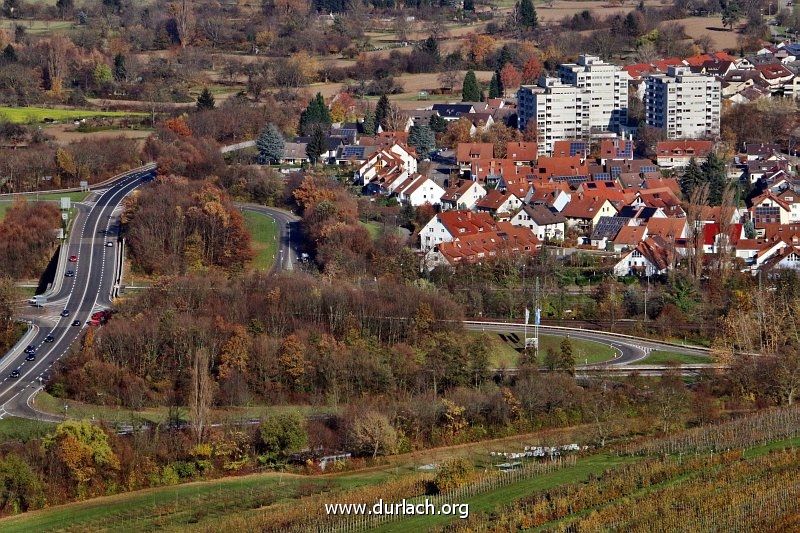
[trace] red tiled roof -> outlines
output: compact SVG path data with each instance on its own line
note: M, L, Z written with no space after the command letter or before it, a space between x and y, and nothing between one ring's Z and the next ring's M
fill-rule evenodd
M456 150L456 158L458 162L466 163L478 159L490 160L493 156L494 145L491 143L459 143Z
M658 157L684 156L707 157L713 147L713 141L697 140L677 140L673 141L661 141L656 144L656 153Z
M537 167L534 172L535 176L588 176L588 166L581 156L568 156L540 157L537 162Z
M457 202L473 185L475 182L471 180L461 180L453 186L449 187L445 192L441 199L445 201Z
M495 231L496 227L496 223L488 213L476 213L466 210L454 210L452 211L447 211L437 214L438 219L451 235L455 236L462 235L468 235L483 232Z
M608 199L595 196L590 197L578 198L574 197L564 208L561 213L566 217L571 218L593 219L607 200Z
M735 62L736 58L724 52L716 52L709 54L702 54L689 57L683 60L686 65L698 67L709 61L724 61Z
M476 208L495 211L501 207L513 194L507 192L505 193L493 188L482 198L476 203Z
M537 143L533 142L507 142L506 158L515 161L535 161L537 158L537 152L538 148Z
M761 64L755 66L756 70L760 72L764 79L769 80L782 78L793 75L791 71L782 64L778 63L774 63L770 64Z
M445 242L438 245L438 250L447 261L451 264L463 262L473 263L495 258L506 253L515 253L526 252L531 254L535 252L540 243L534 233L527 228L513 226L509 223L500 222L497 226L497 230L484 233L460 236L450 242Z
M703 226L703 237L705 245L712 246L715 244L716 238L720 233L720 224L716 223L708 223ZM728 229L728 233L730 240L729 244L736 245L739 241L742 231L742 224L731 224Z

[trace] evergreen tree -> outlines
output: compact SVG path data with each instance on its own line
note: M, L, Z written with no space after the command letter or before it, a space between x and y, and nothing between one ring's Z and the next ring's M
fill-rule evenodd
M313 165L316 165L319 161L322 154L327 151L325 130L323 128L322 124L318 123L312 127L309 141L306 149L306 153Z
M436 133L444 133L447 129L447 122L444 118L437 114L435 114L430 117L429 126L432 131Z
M415 125L410 128L408 139L408 144L415 148L420 158L426 158L435 148L435 135L432 129L426 125Z
M482 96L480 87L477 80L474 70L469 70L466 74L463 82L462 91L462 101L467 102L473 102L480 101Z
M214 109L215 105L215 100L213 96L207 87L204 88L197 100L196 106L198 110L207 110Z
M504 91L503 90L502 82L499 71L495 71L489 85L489 98L497 98L502 97Z
M8 44L3 51L3 57L4 61L9 62L16 62L18 59L16 52L12 44Z
M704 178L701 170L694 157L692 157L689 162L680 180L680 186L685 200L689 200L695 188L700 185Z
M328 108L325 103L321 93L317 93L314 99L310 101L307 107L300 115L299 128L300 134L304 136L311 135L318 124L326 129L330 126L332 122Z
M260 134L256 142L256 146L259 152L259 164L266 164L276 162L282 157L285 144L282 134L274 124L270 123Z
M475 7L474 0L464 0L463 5L463 9L466 11L474 11Z
M422 42L419 46L419 50L431 56L437 65L441 62L441 58L438 41L432 36L429 36L426 40L422 41Z
M724 161L712 151L705 162L701 165L704 181L709 184L709 205L720 205L726 188L728 186L726 165Z
M507 44L502 47L498 56L497 62L497 66L496 70L499 71L504 67L506 63L513 62L513 54L509 46Z
M538 17L534 6L532 0L521 0L517 3L516 10L517 20L518 24L521 28L530 30L538 27Z
M387 130L387 126L386 122L389 115L390 109L390 103L386 94L382 94L376 106L375 113L375 118L376 132L379 125L384 131Z
M753 220L747 220L743 226L744 234L747 239L753 239L757 238L757 234Z
M123 81L127 79L127 72L125 56L119 52L114 58L114 70L113 74L116 81Z
M370 106L365 110L364 118L362 123L363 133L366 135L374 135L376 132L375 114Z
M561 342L560 347L560 355L557 368L571 374L574 374L575 368L575 360L574 351L571 339L568 337L564 337Z

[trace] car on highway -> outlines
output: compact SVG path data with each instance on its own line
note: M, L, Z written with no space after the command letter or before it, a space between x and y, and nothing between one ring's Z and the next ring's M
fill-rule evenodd
M77 262L78 260L78 256L76 255L72 255L69 257L69 261L72 262Z
M44 340L45 343L51 343L55 340L53 335L47 335Z
M25 348L24 353L29 354L35 353L36 349L37 348L33 345L29 345Z
M33 353L29 354L28 354L25 359L27 361L34 361L35 359L35 354L31 354Z
M68 309L65 309L61 311L60 315L61 317L65 317L69 316L70 312Z
M115 244L111 241L107 241L106 246L107 247L113 247L114 245Z
M75 276L75 272L73 270L69 270L65 272L65 277L70 278L74 277Z
M74 327L77 326L81 326L81 321L77 320L74 320L71 325Z
M14 370L10 373L9 378L15 379L20 377L20 373L18 370Z

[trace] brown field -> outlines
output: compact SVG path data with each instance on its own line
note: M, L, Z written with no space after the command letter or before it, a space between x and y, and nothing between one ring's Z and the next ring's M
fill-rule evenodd
M713 16L711 17L692 17L670 21L678 23L684 26L686 35L693 39L706 35L710 36L718 50L727 49L734 49L739 47L738 40L740 36L739 34L722 27L720 16Z
M56 124L45 128L46 133L53 136L55 141L59 144L63 145L76 141L87 139L96 139L117 138L122 137L130 139L145 139L153 132L149 130L115 129L84 133L78 132L72 124Z

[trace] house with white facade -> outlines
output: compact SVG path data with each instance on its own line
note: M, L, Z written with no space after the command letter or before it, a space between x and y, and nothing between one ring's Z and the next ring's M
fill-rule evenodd
M556 210L540 204L525 205L511 218L510 223L515 226L528 228L542 241L559 241L563 240L566 233L566 218Z
M402 184L395 190L399 203L408 204L415 207L427 204L432 205L438 205L445 190L429 177L418 174L413 174Z

